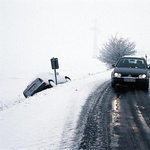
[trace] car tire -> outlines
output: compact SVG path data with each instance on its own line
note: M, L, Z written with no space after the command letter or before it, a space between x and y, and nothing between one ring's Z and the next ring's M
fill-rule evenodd
M67 82L72 80L68 77L66 75L65 78Z
M149 84L148 83L145 87L144 85L142 89L147 92L148 92L149 88Z
M149 84L147 84L144 88L145 91L148 91L149 89Z
M50 88L56 86L55 82L52 80L48 80L49 84L49 86Z
M115 88L115 85L112 81L111 83L111 87L114 88Z

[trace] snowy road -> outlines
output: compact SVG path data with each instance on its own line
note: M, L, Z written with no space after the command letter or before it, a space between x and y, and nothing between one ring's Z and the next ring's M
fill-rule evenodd
M13 150L11 149L20 150L58 150L95 149L117 149L119 150L150 149L150 93L146 93L140 90L130 89L122 89L115 91L110 87L110 76L111 70L107 71L101 64L94 67L92 71L88 70L89 67L81 73L80 71L78 75L74 73L78 71L69 71L72 75L72 81L44 91L34 96L27 99L20 96L14 101L17 95L23 94L21 89L25 83L25 78L14 79L10 79L10 81L14 81L9 88L3 84L3 88L1 91L0 130L0 150ZM8 91L13 91L7 95ZM101 69L97 72L97 68Z
M78 125L78 130L76 135L76 139L77 143L75 143L76 149L86 149L90 150L101 149L132 150L146 150L150 149L150 93L147 93L139 89L131 89L121 88L114 91L110 86L110 81L107 81L98 88L88 99L82 111Z

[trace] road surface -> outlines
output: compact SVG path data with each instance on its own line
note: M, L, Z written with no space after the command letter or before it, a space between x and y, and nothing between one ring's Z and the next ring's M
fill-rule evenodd
M129 88L119 88L115 90L110 86L110 80L101 85L94 93L91 94L86 103L83 107L78 124L76 135L75 139L76 143L75 147L80 150L86 149L87 150L150 150L150 93L143 91L139 89Z

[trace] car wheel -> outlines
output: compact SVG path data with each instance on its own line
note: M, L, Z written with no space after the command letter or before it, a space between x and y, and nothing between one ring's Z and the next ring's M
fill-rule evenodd
M149 84L147 84L144 88L143 87L144 91L148 91L149 89Z
M72 80L68 77L66 75L65 78L67 82Z
M56 85L54 81L52 80L48 80L49 84L49 86L50 88L55 86Z
M111 87L114 88L115 88L115 85L112 81L111 83Z

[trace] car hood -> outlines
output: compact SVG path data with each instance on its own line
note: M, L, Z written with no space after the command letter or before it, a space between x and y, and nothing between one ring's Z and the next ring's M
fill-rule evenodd
M128 74L136 76L137 75L143 74L147 74L147 69L131 68L117 68L117 66L114 70L114 72L120 73L126 75L130 75Z

